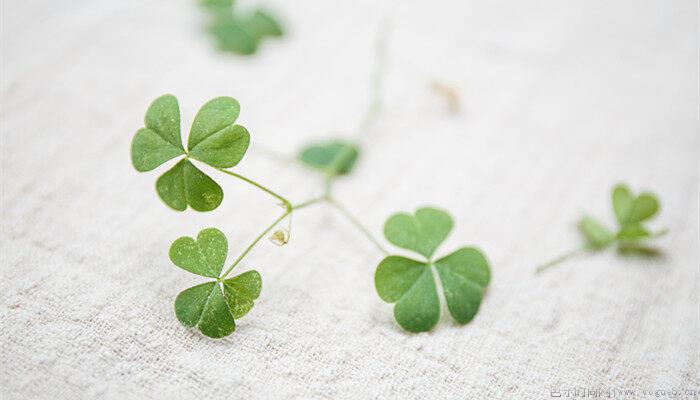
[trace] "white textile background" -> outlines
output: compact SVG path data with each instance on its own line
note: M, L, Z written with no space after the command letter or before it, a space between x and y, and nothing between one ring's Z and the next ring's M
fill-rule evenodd
M700 389L698 269L698 26L696 1L437 1L431 2L280 0L265 3L283 19L290 33L283 40L266 42L254 59L218 54L201 28L203 16L193 0L71 0L2 0L2 224L0 306L2 311L0 395L3 399L381 398L408 399L548 398L555 388ZM408 335L394 323L391 306L381 302L373 288L373 271L382 255L333 210L322 205L295 214L291 244L281 248L264 241L242 264L241 270L256 268L263 274L263 294L232 336L214 341L178 324L171 305L178 292L202 280L171 265L166 252L172 240L213 225L229 236L231 258L280 212L269 196L209 169L226 191L223 205L212 213L173 212L160 203L153 188L159 171L140 175L130 166L129 145L150 100L169 92L180 98L184 132L205 100L221 95L235 96L242 105L240 122L252 132L251 150L237 169L299 202L322 191L318 176L272 159L261 148L291 155L305 142L351 133L367 106L375 35L384 20L390 23L383 113L367 134L355 173L339 182L336 193L377 236L387 215L427 204L449 209L457 225L440 253L465 245L479 245L492 262L493 280L478 316L469 325L457 326L446 316L432 333ZM540 276L532 275L535 265L581 244L574 223L585 212L613 223L608 193L618 180L659 193L663 210L651 226L671 229L658 243L665 255L659 259L623 258L614 251L579 257ZM462 95L462 113L452 116L428 85L433 79L456 86Z

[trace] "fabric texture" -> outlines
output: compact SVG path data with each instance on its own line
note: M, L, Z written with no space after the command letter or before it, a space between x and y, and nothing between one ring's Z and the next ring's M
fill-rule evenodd
M395 2L268 1L264 4L282 19L288 32L282 40L266 40L253 58L218 53L203 28L203 17L194 0L2 1L2 213L0 307L2 312L0 392L2 399L186 399L198 398L323 399L540 399L570 388L637 390L634 398L645 398L643 390L700 390L698 290L698 38L696 1L477 1ZM491 263L493 279L477 317L465 326L456 325L443 309L441 321L431 333L407 334L395 324L391 306L378 299L372 277L382 254L334 209L322 204L294 213L290 244L279 248L265 239L234 272L257 269L263 277L262 295L231 337L214 341L178 324L172 303L179 292L204 280L171 264L167 251L173 239L213 226L229 237L229 264L282 210L271 197L234 178L206 169L224 188L223 205L209 213L171 211L155 195L155 180L170 164L149 173L137 173L130 164L129 145L151 101L166 92L178 96L185 136L199 107L216 96L234 96L241 104L239 121L251 134L251 148L236 170L299 202L323 193L321 176L270 156L271 151L293 157L306 142L351 136L368 105L376 35L386 24L388 31L382 113L362 134L361 153L353 173L337 182L336 196L379 238L387 216L431 204L451 212L456 225L437 257L467 245L481 248ZM577 257L536 277L534 267L583 243L574 225L586 213L613 225L610 189L620 181L658 193L663 206L651 227L670 231L657 241L662 258L623 257L612 250ZM431 81L454 86L461 95L460 113L449 114L445 98L431 89ZM255 7L259 2L241 0L240 7Z

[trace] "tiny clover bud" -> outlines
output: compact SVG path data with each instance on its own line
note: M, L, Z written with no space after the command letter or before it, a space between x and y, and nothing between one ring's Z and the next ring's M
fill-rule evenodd
M289 231L286 229L281 229L274 231L269 238L270 241L274 244L279 246L283 246L289 242Z
M444 211L433 208L421 208L416 211L415 216L403 213L394 214L387 221L384 228L384 234L388 241L395 245L415 252L425 257L426 261L419 261L401 256L391 255L383 259L377 267L375 274L375 287L380 298L388 303L396 303L394 310L395 319L402 328L411 332L419 332L428 331L436 325L440 316L440 303L432 269L435 268L442 285L449 312L457 323L463 324L472 320L479 309L485 289L489 284L491 275L489 265L482 252L473 247L464 247L433 262L432 257L435 251L448 236L453 226L452 218Z
M174 157L185 156L157 179L156 190L163 202L174 210L183 211L189 206L196 211L211 211L219 206L223 198L223 191L217 183L193 164L190 159L195 159L216 168L228 168L237 165L246 153L250 140L248 131L243 127L234 123L239 114L240 108L239 103L231 97L218 97L206 103L196 115L189 136L187 151L183 147L180 128L180 113L177 99L171 95L164 95L154 100L148 109L145 118L145 127L138 130L131 144L131 155L132 163L138 172L150 171Z
M348 174L354 166L359 154L358 146L337 140L329 142L309 145L303 148L298 157L301 162L313 168L324 172L331 176Z
M235 320L245 315L253 306L260 293L262 282L259 274L255 269L228 279L220 275L226 259L228 247L225 235L215 227L201 230L196 238L182 237L174 241L170 248L169 255L172 262L179 267L195 274L217 280L194 286L181 292L175 300L175 310L177 318L186 327L197 326L204 335L214 338L229 336L235 329Z
M648 241L666 233L665 229L652 234L643 224L657 214L659 209L659 201L654 194L647 192L634 195L627 185L619 184L614 187L611 198L613 208L618 224L617 232L608 228L597 220L589 216L584 216L580 221L578 226L586 241L582 248L559 257L537 268L536 272L540 272L563 261L584 250L591 251L603 250L613 244L618 243L618 250L622 253L635 253L645 255L658 254L657 250L648 246Z

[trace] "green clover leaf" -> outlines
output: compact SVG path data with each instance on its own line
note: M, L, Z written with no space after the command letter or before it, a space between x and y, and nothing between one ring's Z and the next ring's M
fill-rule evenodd
M216 38L219 50L227 52L236 53L242 55L250 55L256 52L258 44L256 39L237 21L232 18L223 19L218 18L207 28L212 36Z
M399 325L408 331L413 332L428 331L437 324L440 316L440 305L434 280L429 264L399 256L388 256L380 262L375 273L375 286L378 294L382 300L388 303L396 303L394 310L394 315Z
M176 266L198 275L218 279L186 289L179 294L175 301L175 312L178 319L185 327L197 326L204 335L214 338L229 336L235 329L235 320L245 315L253 306L261 291L262 282L259 273L253 269L232 278L226 279L220 275L225 262L228 248L227 240L224 234L216 228L209 228L200 231L196 238L182 237L174 241L169 252L170 259Z
M175 301L175 309L177 318L184 326L189 327L197 326L203 335L213 338L221 338L230 335L235 329L235 321L232 315L221 290L220 285L216 282L210 282L198 285L185 290L178 295Z
M611 232L599 222L593 218L585 215L579 223L579 229L586 238L588 247L592 249L598 249L603 248L615 241L615 234Z
M200 3L202 7L223 8L229 8L233 6L234 2L233 0L201 0Z
M188 237L182 237L173 242L169 252L169 256L172 262L179 267L195 274L207 277L218 278L225 263L228 248L226 238L222 232L215 228L210 228L200 231L196 239Z
M262 287L262 282L260 274L256 270L252 270L243 273L233 278L225 280L223 282L224 293L234 318L240 318L249 312L252 308L254 304L254 300L258 298Z
M240 111L240 105L236 100L230 97L218 97L208 102L198 111L193 122L188 142L188 148L191 156L214 167L228 168L238 164L246 152L249 144L249 135L246 129L239 125L234 125Z
M131 149L132 164L140 172L150 171L167 161L184 153L180 135L180 114L177 99L171 95L163 95L152 102L145 115L145 127L138 130L132 142Z
M138 130L132 142L131 149L132 163L138 172L150 171L173 158L184 155L182 159L157 179L156 186L157 192L165 204L177 211L185 211L188 206L197 211L211 211L219 206L223 198L223 191L217 183L193 164L189 159L195 159L216 168L229 168L237 165L246 153L250 140L248 131L242 126L234 124L240 112L240 104L232 97L219 97L209 101L200 109L195 117L189 136L187 151L183 148L180 130L180 113L177 99L171 95L165 95L156 99L148 108L145 118L146 127Z
M434 264L439 274L450 313L457 322L463 324L473 319L477 312L481 303L484 290L490 282L490 269L487 261L483 255L478 249L470 247L464 247L438 260Z
M449 311L456 322L463 324L472 320L478 311L484 292L490 281L490 270L487 260L478 249L470 247L462 248L433 262L432 255L439 245L445 240L452 228L452 218L444 211L432 208L421 208L412 216L405 213L394 214L386 222L384 232L387 240L400 247L414 251L426 257L426 261L418 261L400 256L391 255L383 259L377 267L375 274L375 287L380 298L387 303L395 303L394 314L397 323L404 329L410 332L422 332L431 330L439 321L440 313L440 304L433 272L434 267L440 279Z
M414 251L424 256L429 259L440 244L444 241L451 231L453 224L451 217L445 212L434 208L421 208L416 211L415 217L405 213L398 213L391 216L387 221L384 227L384 234L388 241L399 247Z
M284 34L281 25L268 13L262 10L257 10L252 16L245 21L245 29L254 37L259 40L266 37L280 37Z
M156 183L156 188L159 195L166 204L173 209L179 211L184 211L188 205L197 211L210 211L216 209L223 200L223 191L217 183L192 164L189 160L183 159L172 168L159 177Z
M331 175L341 175L348 174L352 169L359 155L358 147L352 144L340 141L333 141L331 142L310 145L302 149L298 156L299 160L310 167L323 171Z
M623 184L619 184L614 188L612 196L613 207L620 227L624 229L628 225L641 222L651 218L656 214L659 208L659 204L657 199L652 193L644 192L637 196L633 195L627 186Z

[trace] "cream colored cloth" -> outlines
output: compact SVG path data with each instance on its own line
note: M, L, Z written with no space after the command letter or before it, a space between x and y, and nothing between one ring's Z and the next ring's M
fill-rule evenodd
M284 19L287 37L264 43L258 56L245 58L217 53L202 27L202 16L195 1L149 0L2 1L2 275L0 293L2 315L0 397L7 399L374 399L540 399L570 388L636 390L639 399L643 390L699 390L698 241L698 40L696 1L511 1L481 2L271 1L266 5ZM242 103L240 122L251 131L251 150L236 169L299 202L322 193L321 179L303 169L269 158L267 149L292 156L305 142L352 133L367 105L376 33L383 21L390 21L383 114L365 135L361 158L354 173L337 184L337 195L378 237L389 214L431 204L450 211L457 225L439 255L465 245L478 245L489 257L494 277L477 318L465 326L456 326L447 315L431 333L411 335L400 330L373 288L373 272L382 255L342 217L326 206L310 207L294 215L292 241L282 248L263 240L237 270L258 269L264 280L261 298L229 338L214 341L178 324L172 302L180 291L203 280L172 265L166 253L173 239L213 225L225 231L233 258L282 211L269 196L215 171L207 170L225 189L224 203L214 213L174 212L160 203L153 186L160 170L139 175L130 165L129 144L150 101L166 92L179 97L185 133L197 109L209 98L230 94ZM586 212L612 225L609 191L618 180L659 193L663 209L651 227L671 229L659 242L663 259L622 258L613 250L574 259L538 277L532 273L537 265L582 243L574 224ZM461 94L461 113L449 115L444 99L430 89L433 80L456 87ZM242 8L259 2L241 1Z

